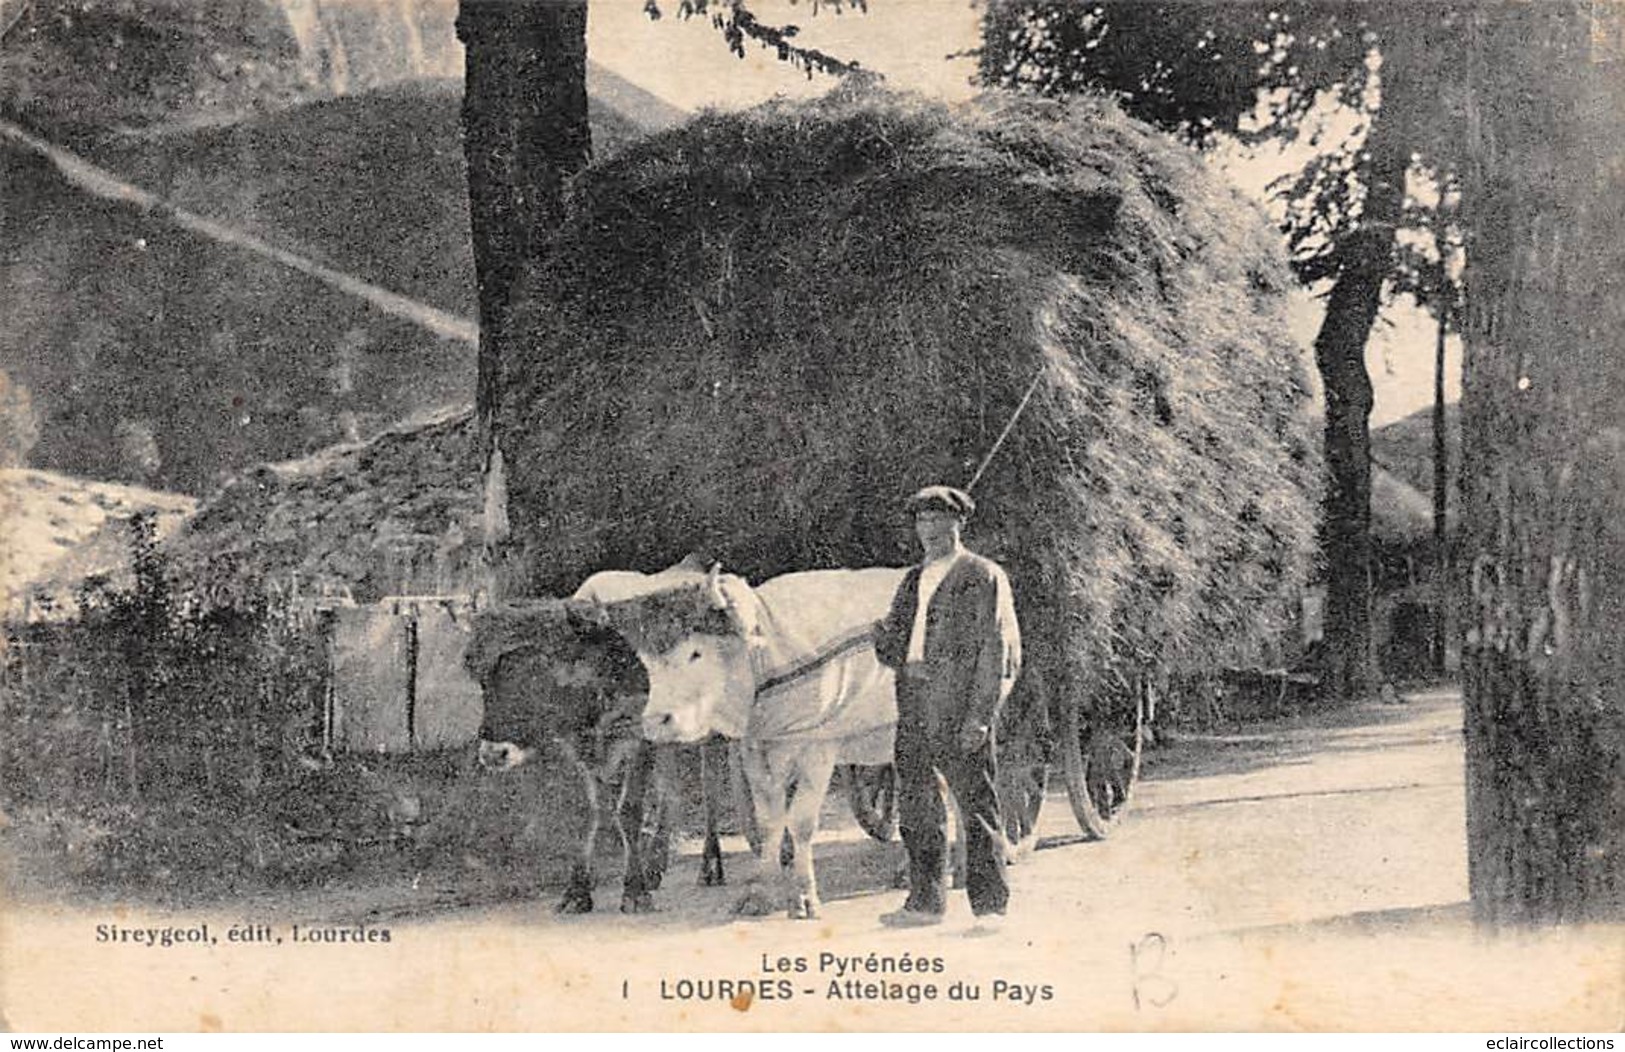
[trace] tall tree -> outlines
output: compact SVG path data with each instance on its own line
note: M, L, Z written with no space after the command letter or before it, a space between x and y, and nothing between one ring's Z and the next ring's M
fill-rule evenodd
M1468 623L1462 660L1466 708L1469 874L1475 915L1495 924L1625 918L1625 536L1625 183L1625 8L1615 0L1549 0L1536 4L1488 4L1471 21L1467 126L1471 150L1464 176L1468 314L1463 399L1463 601Z
M1432 492L1435 598L1429 645L1433 674L1441 677L1447 672L1448 624L1453 606L1449 520L1450 491L1454 485L1455 471L1449 460L1449 419L1446 400L1447 350L1450 334L1462 332L1465 309L1460 274L1462 259L1462 233L1456 220L1460 191L1453 177L1436 186L1438 198L1430 207L1412 209L1408 226L1429 236L1408 240L1399 247L1400 265L1392 287L1411 294L1419 304L1435 314L1434 394L1432 410Z
M516 339L507 326L522 267L545 249L547 234L562 218L564 183L591 160L591 143L586 84L586 0L461 0L456 31L465 48L465 91L462 111L480 325L476 403L486 491L486 552L494 560L492 589L505 590L506 493L501 442L494 425L505 360L514 355Z
M1308 283L1330 282L1325 317L1314 346L1326 398L1325 449L1328 473L1323 540L1328 585L1327 634L1331 691L1346 698L1366 694L1372 687L1369 417L1374 393L1365 366L1365 349L1395 266L1396 233L1405 219L1407 175L1420 163L1448 170L1458 156L1449 111L1460 66L1464 3L1350 2L1346 0L1288 0L1221 7L1204 3L1115 0L1083 5L1066 0L987 0L980 76L991 84L1061 95L1088 90L1114 93L1130 112L1205 145L1224 134L1252 142L1318 137L1328 106L1360 116L1364 132L1341 147L1331 144L1281 189L1287 200L1287 230L1299 275Z
M476 402L485 491L485 543L492 570L487 584L494 595L506 591L526 569L507 550L507 501L502 438L495 425L505 363L522 349L525 335L509 330L513 300L525 269L541 260L551 233L563 216L567 180L590 162L592 153L586 81L587 0L460 0L456 31L465 48L465 91L462 110L480 324ZM743 0L675 0L679 16L708 18L732 52L742 57L751 41L805 72L844 75L862 72L857 65L795 42L797 26L763 23ZM863 8L866 0L823 0L831 9ZM659 0L645 0L645 12L653 19L663 14Z

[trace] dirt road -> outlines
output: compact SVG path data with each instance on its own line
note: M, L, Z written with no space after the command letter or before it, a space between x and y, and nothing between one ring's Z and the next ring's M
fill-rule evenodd
M658 915L556 918L544 902L433 912L370 913L366 904L320 898L169 917L129 910L12 909L0 934L5 1024L20 1030L368 1029L873 1029L1460 1030L1514 1032L1618 1029L1625 1021L1625 930L1550 931L1494 938L1475 933L1467 920L1459 698L1435 692L1392 706L1188 741L1158 751L1132 822L1108 843L1081 843L1060 793L1046 806L1043 846L1012 871L1013 913L999 932L978 937L960 895L942 927L902 933L880 928L876 917L902 900L885 878L901 849L870 844L852 827L826 832L817 857L827 905L818 922L732 920L727 909L733 890L695 888L696 859L683 857L662 891ZM209 941L163 947L119 939L118 931L178 926L193 935ZM358 930L389 941L350 942Z

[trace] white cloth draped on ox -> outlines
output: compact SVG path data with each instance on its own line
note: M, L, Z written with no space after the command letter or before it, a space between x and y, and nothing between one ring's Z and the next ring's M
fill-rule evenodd
M779 576L749 590L750 600L734 600L749 609L739 611L754 622L746 634L758 693L750 712L747 736L760 741L793 740L842 740L841 760L850 763L882 764L891 762L897 713L893 672L879 663L873 648L872 627L886 612L905 570L881 569L812 571Z

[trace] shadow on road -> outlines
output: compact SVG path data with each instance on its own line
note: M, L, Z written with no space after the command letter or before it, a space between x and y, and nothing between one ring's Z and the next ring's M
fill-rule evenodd
M1434 747L1460 738L1459 693L1449 688L1412 693L1402 704L1372 704L1310 713L1246 725L1228 732L1183 736L1146 754L1146 781L1160 783L1308 764L1331 755L1390 752ZM907 858L899 841L881 845L860 832L837 786L826 808L815 852L821 897L826 903L873 898L879 911L887 895L896 890ZM685 843L657 896L658 912L629 918L629 922L651 927L724 925L739 919L730 912L754 863L749 854L736 848L725 857L728 885L712 888L696 887L698 842ZM1317 788L1283 788L1280 792L1204 794L1197 800L1138 804L1147 816L1169 816L1219 805L1404 792L1436 784L1401 777L1393 783ZM1069 820L1067 795L1058 777L1045 804L1046 829L1034 848L1039 853L1092 843ZM617 880L607 875L597 894L601 913L615 911L619 892ZM551 917L551 895L535 902L535 917ZM1374 924L1381 914L1355 916L1346 923ZM439 904L428 912L439 912L449 907ZM558 923L571 924L574 918L560 917Z
M1192 734L1174 731L1160 744L1146 751L1144 772L1147 782L1242 774L1264 768L1306 763L1316 756L1341 753L1388 752L1406 748L1424 747L1461 738L1459 689L1442 687L1407 695L1401 704L1365 703L1347 708L1325 709L1249 725L1230 731ZM1394 730L1397 724L1421 724L1403 731Z
M1474 932L1469 902L1448 903L1356 912L1301 922L1253 926L1233 929L1220 933L1224 938L1276 938L1282 936L1367 936L1398 932L1410 934L1458 934Z
M1454 689L1413 693L1400 705L1369 704L1348 709L1322 711L1254 724L1221 733L1182 735L1147 752L1145 774L1148 786L1308 764L1329 755L1423 749L1460 738L1460 700ZM621 917L619 859L606 858L596 897L597 912L586 918L557 915L553 908L563 890L537 875L486 869L423 873L421 877L353 887L267 891L233 900L240 904L251 900L269 916L286 910L312 921L379 923L495 910L519 925L602 923L606 917ZM901 843L878 844L859 830L839 789L833 791L816 848L821 897L828 903L873 897L877 909L888 908L906 859ZM626 922L649 928L722 926L738 919L730 912L754 863L739 837L730 837L725 864L729 884L719 887L698 887L698 841L683 841L656 897L657 912L625 916ZM1204 790L1199 798L1138 803L1147 816L1165 816L1215 805L1407 790L1434 783L1395 778L1395 783L1303 789L1282 786L1279 793ZM1035 848L1039 854L1089 843L1070 819L1066 792L1057 776L1045 806L1044 831ZM1383 914L1353 916L1323 923L1376 924Z

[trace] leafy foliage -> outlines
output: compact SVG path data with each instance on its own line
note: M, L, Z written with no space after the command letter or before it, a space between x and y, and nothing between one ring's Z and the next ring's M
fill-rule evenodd
M71 879L139 884L187 873L201 884L217 878L232 885L245 876L298 865L279 804L309 772L299 759L308 753L316 733L314 695L324 656L304 617L289 609L199 612L176 600L150 515L136 515L129 529L136 584L126 592L92 577L79 594L79 617L69 622L11 626L0 680L5 746L0 755L5 810L20 824L47 831L65 854L57 859Z
M1244 143L1299 142L1319 150L1314 159L1273 187L1286 204L1285 224L1297 272L1308 283L1336 276L1343 262L1340 246L1361 223L1367 146L1374 121L1388 122L1421 173L1445 177L1459 162L1465 15L1474 5L1453 0L1424 4L1298 0L1216 6L1198 3L1105 2L1081 5L1064 0L989 0L979 70L986 83L1058 96L1091 89L1113 94L1128 112L1204 145L1229 135ZM1340 110L1357 121L1342 137L1328 117Z
M815 48L804 47L796 42L801 27L793 24L775 26L763 22L754 14L745 0L677 0L676 13L679 18L709 18L712 24L722 35L730 51L743 59L747 40L776 52L777 58L803 71L809 79L816 73L834 76L855 76L868 79L877 76L852 61L844 60ZM810 11L815 17L824 7L838 13L848 8L865 11L868 0L810 0ZM659 20L665 14L659 0L645 0L644 10L651 19Z

